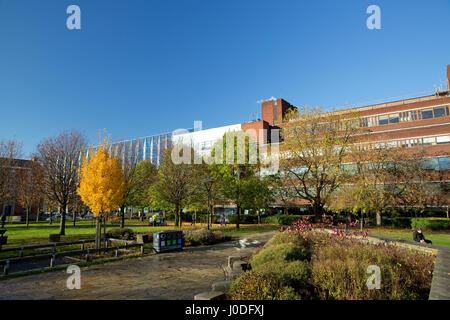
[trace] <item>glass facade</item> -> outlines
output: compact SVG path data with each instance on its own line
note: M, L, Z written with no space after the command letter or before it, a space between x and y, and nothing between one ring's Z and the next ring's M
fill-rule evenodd
M173 133L171 132L152 136L116 142L112 143L110 149L111 154L123 161L134 166L139 162L143 160L149 160L154 166L159 167L161 164L164 151L172 147L173 143ZM193 132L193 129L188 129L187 132Z

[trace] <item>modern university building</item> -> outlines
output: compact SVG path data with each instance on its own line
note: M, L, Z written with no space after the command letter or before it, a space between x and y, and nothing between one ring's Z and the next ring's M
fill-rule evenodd
M405 148L411 148L424 145L429 164L435 171L443 171L450 170L450 93L449 89L450 77L450 65L447 65L447 89L435 90L434 94L354 108L361 118L360 126L370 128L369 144L385 143L392 147ZM161 165L163 151L180 142L189 143L202 155L209 153L214 143L223 137L226 132L244 130L258 133L255 138L261 146L270 145L271 130L276 129L283 129L283 119L286 112L291 108L296 108L283 99L279 98L261 102L261 119L254 121L209 129L201 130L200 126L194 125L194 129L178 132L167 133L131 140L115 142L112 147L129 161L133 162L148 159L156 166ZM266 129L267 134L260 134L261 129ZM275 207L281 204L274 204Z

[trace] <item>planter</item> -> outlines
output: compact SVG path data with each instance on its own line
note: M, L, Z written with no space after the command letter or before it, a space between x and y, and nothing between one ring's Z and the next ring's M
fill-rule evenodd
M52 242L59 242L60 240L60 234L50 234L49 237L49 241Z

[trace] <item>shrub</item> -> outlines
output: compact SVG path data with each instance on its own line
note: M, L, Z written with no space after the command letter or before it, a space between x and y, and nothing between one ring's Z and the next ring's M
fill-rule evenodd
M421 228L425 230L450 230L450 219L448 218L412 218L411 223L411 227L414 228Z
M262 222L275 224L277 223L281 225L290 225L295 222L304 217L306 216L302 215L290 215L282 214L279 214L275 215L262 218Z
M314 246L314 257L312 261L312 271L313 283L316 288L316 293L320 299L337 299L341 300L362 299L404 299L408 300L417 299L428 299L431 282L433 263L433 258L429 255L414 252L392 246L372 245L350 240L324 239L323 242ZM369 276L366 272L369 265L379 266L381 271L381 290L369 290L366 283ZM319 241L319 237L314 240Z
M230 290L230 295L233 300L296 300L300 298L295 292L293 288L282 285L275 273L260 273L253 271L249 271L244 273L232 283Z
M106 237L109 238L127 240L135 240L136 238L135 232L133 230L126 228L113 228L106 233Z
M258 265L254 268L251 269L254 271L263 274L274 274L283 286L288 286L294 288L296 292L301 292L305 295L308 295L309 283L311 276L311 272L310 263L307 261L297 261L285 262L275 261L271 261L266 263Z
M242 224L257 224L258 222L258 216L255 214L241 214L240 217L239 222ZM231 215L227 215L226 217L229 221L229 223L233 224L237 223L237 215L235 214Z
M285 244L272 245L263 249L254 256L251 262L252 269L257 267L259 265L272 261L276 261L282 263L288 261L302 260L306 260L310 259L310 252L304 248L298 247L292 243L287 243Z
M280 232L279 234L274 237L268 242L266 243L265 247L273 246L281 244L293 244L298 247L302 247L306 249L310 248L309 247L309 242L304 239L303 237L296 234L285 232Z
M204 245L213 244L219 241L223 241L225 238L222 232L220 231L213 231L202 228L204 229L192 230L184 230L183 233L184 242L186 243L190 243L192 245Z

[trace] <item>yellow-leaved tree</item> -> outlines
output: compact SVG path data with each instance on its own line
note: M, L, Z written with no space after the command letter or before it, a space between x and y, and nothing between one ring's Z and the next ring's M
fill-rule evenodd
M125 190L124 178L117 158L111 157L108 152L108 143L105 143L97 149L92 151L95 153L90 157L84 158L80 172L80 181L78 189L78 193L83 201L94 213L97 218L96 225L96 248L100 248L101 230L101 220L114 210L118 208L122 204Z

